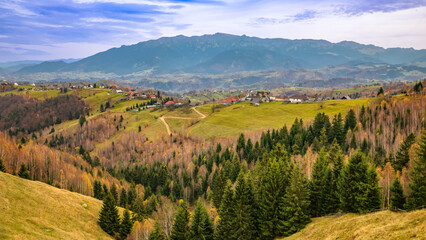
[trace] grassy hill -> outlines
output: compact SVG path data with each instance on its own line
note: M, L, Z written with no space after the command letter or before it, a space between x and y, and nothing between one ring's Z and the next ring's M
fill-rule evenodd
M345 115L350 108L359 105L366 104L372 99L357 99L353 100L332 100L312 103L296 104L283 104L280 102L262 103L258 108L248 103L241 103L217 109L212 113L212 105L204 105L196 108L209 116L198 123L189 128L191 133L197 135L205 137L217 136L222 137L233 136L245 131L253 131L265 129L283 127L286 123L288 127L293 123L296 117L300 119L307 120L313 119L317 113L323 112L328 115L333 115L339 113Z
M362 215L352 214L348 214L338 217L331 216L327 217L316 218L301 231L287 238L281 238L284 240L291 240L296 239L300 240L325 239L385 239L389 240L414 239L426 239L426 209L405 213L397 213L389 211L383 211Z
M98 214L102 205L102 202L93 198L79 194L56 188L40 182L25 180L18 177L0 172L0 239L107 239L111 239L97 224Z

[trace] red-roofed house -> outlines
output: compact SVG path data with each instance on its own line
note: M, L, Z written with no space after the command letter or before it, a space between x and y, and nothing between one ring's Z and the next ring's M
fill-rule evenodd
M153 94L149 96L151 97L149 98L155 99L156 97L157 96Z
M169 101L165 103L166 107L167 105L171 105L176 104L172 101Z

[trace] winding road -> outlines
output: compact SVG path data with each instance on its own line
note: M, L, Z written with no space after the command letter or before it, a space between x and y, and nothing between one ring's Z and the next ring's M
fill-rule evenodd
M169 116L162 116L158 118L161 122L165 125L167 132L168 135L172 134L169 124L167 123L165 119L169 118L174 119L192 120L198 120L206 118L206 115L202 113L194 107L190 108L196 112L196 113L200 115L200 117L196 118L185 117Z

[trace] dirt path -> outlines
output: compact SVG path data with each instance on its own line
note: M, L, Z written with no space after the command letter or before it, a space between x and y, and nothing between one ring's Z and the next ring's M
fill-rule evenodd
M202 113L194 107L190 109L194 110L198 115L199 113L200 117L198 118L183 117L171 116L162 116L158 118L165 126L167 131L167 134L170 135L172 133L169 125L166 121L165 119L169 118L174 119L192 120L197 120L206 118L206 115Z

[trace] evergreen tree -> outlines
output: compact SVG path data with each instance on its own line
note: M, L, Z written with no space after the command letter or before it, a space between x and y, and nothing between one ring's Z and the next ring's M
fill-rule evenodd
M334 138L337 140L338 144L342 146L344 144L345 140L346 133L344 130L343 120L340 112L339 114L335 115L333 121L332 128L333 140Z
M223 197L221 206L218 212L219 216L219 219L217 223L215 235L215 240L224 240L237 239L234 236L233 231L235 231L235 225L234 218L235 220L234 192L231 187L232 185L230 181L228 180L227 184L226 184Z
M79 120L79 123L82 128L83 125L86 121L86 119L84 115L82 115Z
M409 156L409 151L412 145L414 144L415 140L415 135L412 133L405 138L398 151L396 154L395 159L392 165L392 166L395 170L396 171L402 171L402 168L406 166L407 166L408 163L410 159Z
M6 169L1 158L0 159L0 172L6 172Z
M110 192L114 198L115 202L118 203L118 194L117 189L115 184L113 183L110 189Z
M192 218L192 222L190 228L190 238L188 239L195 240L213 240L213 225L210 219L207 211L203 205L200 199L199 199L196 204L194 214Z
M311 194L310 197L310 202L311 206L310 207L312 216L317 217L323 215L322 209L324 204L328 204L323 201L324 194L323 196L323 189L325 184L330 184L325 182L325 175L328 170L328 161L326 157L326 153L324 148L322 148L315 163L313 167L312 179L309 185L309 189Z
M161 229L160 223L156 222L154 229L150 234L149 236L149 240L166 240L166 238L163 233Z
M367 171L367 183L365 187L365 196L366 194L365 200L366 200L364 204L363 211L366 212L376 211L380 209L381 205L380 187L379 186L377 173L375 167L372 166L371 165Z
M127 237L131 232L131 231L133 224L132 220L130 218L130 214L128 210L126 209L125 209L123 214L123 218L121 222L120 229L120 238L122 239L126 239Z
M403 189L400 181L398 177L396 177L393 182L390 189L391 193L390 204L390 210L394 210L393 211L400 209L404 209L404 204L407 202L403 193Z
M241 135L239 137L236 148L236 151L239 155L241 159L242 157L241 150L245 151L244 150L245 146L245 140L244 135L242 132Z
M407 201L407 209L414 209L422 207L422 208L426 206L426 146L426 131L422 131L421 138L418 143L419 146L416 152L417 158L413 162L413 167L410 172L410 176L411 182L409 185L410 189L409 195Z
M127 193L125 189L123 188L122 188L120 196L120 206L125 208L127 204Z
M134 221L137 221L142 222L145 217L147 216L147 212L145 207L144 204L144 200L141 198L143 197L138 196L134 202L131 209L133 211L133 215L132 217Z
M112 236L119 232L120 228L120 224L119 219L118 210L116 206L116 203L112 195L113 194L108 194L105 198L103 204L101 211L100 210L100 215L98 223L103 230L107 233Z
M288 177L287 173L288 169L285 169L283 162L277 162L275 158L269 160L261 176L259 194L259 222L260 234L262 239L273 239L277 236L282 236L284 233L284 223L285 221L283 211L284 213L284 201L285 189L288 183Z
M369 148L368 143L366 138L364 138L362 142L360 147L360 151L366 155L368 155L369 152Z
M237 180L237 184L235 188L235 214L234 225L235 229L234 234L235 239L256 239L258 234L257 213L257 208L254 194L252 185L250 180L246 179L243 172L240 172Z
M251 140L250 137L247 141L247 143L244 149L244 156L243 156L247 161L248 165L249 164L253 161L252 157L253 145Z
M20 169L18 173L18 176L25 179L30 179L30 175L29 171L24 163L22 163Z
M95 180L94 183L94 198L101 200L103 198L102 187L101 183L99 181Z
M133 182L130 187L130 189L127 195L127 204L130 206L132 206L136 197L137 194L136 193L135 185Z
M377 96L383 95L384 93L384 91L382 87L380 87L379 92L378 90Z
M355 113L351 108L348 112L348 113L345 118L345 124L344 128L345 130L345 134L350 128L353 131L356 125L357 121Z
M173 224L171 235L171 239L174 240L185 240L189 239L189 226L188 226L190 218L190 214L188 210L188 208L185 202L182 202L179 207L175 218Z
M416 82L416 83L413 89L414 89L415 92L418 93L422 91L423 87L422 82L420 81L418 82Z
M216 170L213 176L212 183L212 192L213 202L216 208L219 209L221 204L222 197L224 192L224 188L226 184L226 181L225 172L223 168Z
M352 135L351 143L350 141L350 146L352 149L356 149L357 147L356 138L354 132Z
M332 179L332 184L331 191L333 196L329 203L330 207L330 213L338 211L340 207L340 198L339 193L338 184L342 170L344 166L344 157L339 145L336 143L332 148L329 153L329 159L331 160L329 161L333 163L332 174L333 174Z
M286 206L284 210L284 214L286 219L285 226L285 231L284 235L290 235L304 228L306 224L310 222L309 207L310 206L309 199L308 181L301 171L300 166L295 166L292 171L289 187L288 185L284 199Z
M356 213L365 212L364 208L366 204L367 200L366 187L368 184L368 178L367 174L368 170L368 166L364 156L361 152L357 152L351 156L347 165L342 170L338 184L339 194L341 205L341 209L345 212L352 212Z

